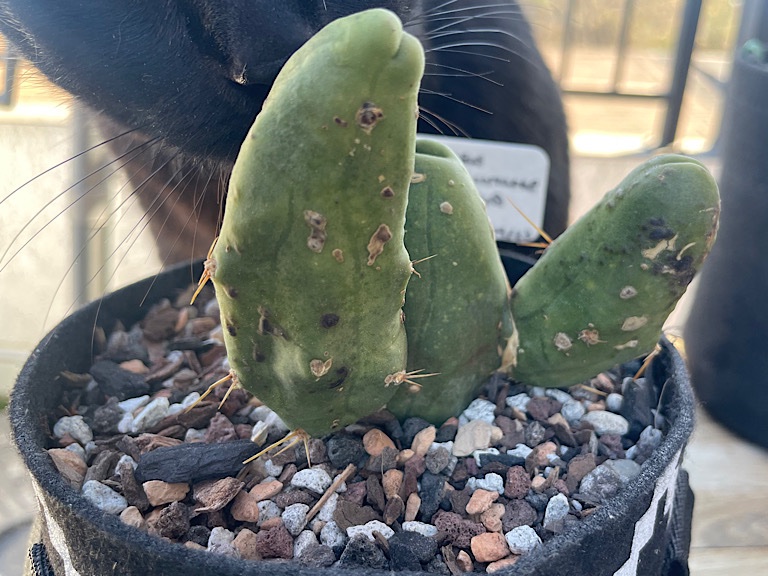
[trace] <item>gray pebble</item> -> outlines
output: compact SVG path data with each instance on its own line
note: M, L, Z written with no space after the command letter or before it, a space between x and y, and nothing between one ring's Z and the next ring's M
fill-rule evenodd
M470 477L467 481L467 485L473 492L477 489L482 489L490 492L495 491L500 494L504 494L504 479L499 474L493 473L488 473L482 478L478 478Z
M281 516L285 527L291 535L296 536L300 534L304 527L309 509L309 505L298 503L286 507Z
M509 547L511 552L515 554L526 554L542 544L541 539L531 526L523 525L515 528L505 534L505 538Z
M505 400L505 402L508 407L517 409L524 413L527 409L527 406L531 399L529 395L525 393L521 393L513 396L508 396Z
M629 423L623 416L602 410L595 410L582 417L582 421L587 422L593 427L597 435L601 436L605 434L610 434L622 436L626 434L629 430Z
M74 453L78 455L85 462L87 462L85 449L78 443L73 443L66 446L65 449Z
M304 488L321 495L330 487L332 480L326 471L321 468L309 468L297 472L291 480L291 485L297 488Z
M115 467L117 471L125 463L129 464L135 471L138 465L138 463L130 456L126 454L123 454L118 461Z
M545 395L550 398L554 399L562 404L573 400L573 398L568 392L554 388L549 388L545 390Z
M425 458L425 465L430 472L434 474L438 474L446 468L450 462L451 458L451 454L450 451L443 447L439 447L435 450L430 449Z
M569 511L569 502L567 497L563 493L558 493L550 499L547 505L544 517L543 524L544 528L554 532L559 532L562 530L564 523Z
M495 413L496 405L492 402L479 398L477 398L471 402L469 406L461 414L467 421L482 420L492 424L495 418L494 411Z
M283 470L284 466L275 464L272 459L264 460L264 470L268 475L276 478L279 477Z
M189 428L185 434L184 442L186 443L203 442L205 438L206 433L206 429L201 429Z
M344 546L347 539L345 534L339 527L335 521L330 521L323 526L320 533L320 540L321 544L328 546L331 548L336 549Z
M209 537L207 549L210 552L224 555L232 557L239 558L240 554L235 548L233 544L234 537L234 533L222 527L214 527Z
M147 404L136 416L133 421L131 429L132 433L138 433L143 432L151 428L161 421L167 415L170 404L168 398L164 397L158 397Z
M542 387L534 387L530 390L532 398L533 397L545 397L546 395L546 389Z
M311 550L317 546L319 546L319 542L315 533L310 530L305 530L299 533L294 542L294 557L297 558L301 556L306 551Z
M75 416L66 416L59 419L54 426L53 431L55 437L60 438L67 434L71 436L83 446L93 440L93 433L80 414Z
M579 486L579 492L598 503L604 504L619 491L623 484L622 480L618 473L611 467L602 464L587 474L582 480Z
M126 499L121 495L107 486L96 480L89 480L83 484L82 491L83 496L98 508L104 512L110 514L119 515L128 505Z
M586 412L585 408L581 402L573 399L563 403L560 413L572 427L578 424Z
M402 529L405 531L418 533L426 537L432 537L437 534L438 530L434 525L421 522L417 521L408 521L402 523Z
M259 515L258 524L261 525L265 521L272 518L281 517L281 510L277 504L271 500L265 500L258 502Z
M387 539L394 535L394 530L379 520L372 520L361 526L351 526L347 528L346 533L350 539L360 535L367 537L370 541L375 542L373 532L376 531L380 533Z
M608 460L603 464L613 469L621 478L622 482L626 483L638 476L641 470L641 465L634 461L625 459L623 460Z
M611 412L616 413L620 413L623 402L623 395L616 393L612 393L607 396L606 401L606 408Z
M249 420L254 423L261 421L265 422L269 431L282 432L287 432L288 428L276 413L263 404L253 409L249 416Z

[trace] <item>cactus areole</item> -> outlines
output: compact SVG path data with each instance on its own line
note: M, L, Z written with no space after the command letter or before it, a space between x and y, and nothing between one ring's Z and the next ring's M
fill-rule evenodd
M700 266L715 239L720 201L714 180L698 162L679 156L659 156L633 171L622 184L549 247L541 259L510 292L481 198L458 157L443 145L429 141L416 143L417 95L424 65L423 49L391 12L377 8L331 22L290 58L279 75L240 152L232 174L223 224L202 279L213 279L220 307L223 331L233 378L276 412L291 427L319 437L388 406L398 417L419 416L437 424L462 411L494 370L503 369L523 383L545 386L572 385L652 349L658 339L662 324Z

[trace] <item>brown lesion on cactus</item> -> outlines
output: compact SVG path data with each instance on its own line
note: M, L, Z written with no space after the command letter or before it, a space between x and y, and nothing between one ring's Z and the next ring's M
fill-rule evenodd
M332 251L332 255L336 261L340 263L344 262L344 255L342 250L337 248Z
M621 326L621 330L626 332L638 330L644 326L648 323L648 318L645 316L632 316L625 318Z
M628 285L623 287L620 291L619 296L621 300L627 300L635 297L638 293L637 289L630 285Z
M557 350L561 352L566 352L572 348L572 340L566 333L562 332L558 332L553 339L553 343Z
M600 339L599 331L595 329L593 325L591 325L586 329L579 331L578 339L583 342L589 346L595 345L599 343L604 343L605 341Z
M346 127L348 126L348 122L338 116L334 116L333 120L335 124L341 127Z
M376 231L372 235L367 246L369 256L367 262L367 266L372 266L375 262L378 256L382 254L386 243L392 238L392 233L389 227L385 224L380 224Z
M265 354L261 350L260 346L254 342L252 349L252 357L255 362L260 363L265 362L266 358Z
M227 294L230 298L235 299L238 297L239 294L238 289L232 286L226 286L225 290Z
M381 191L381 196L385 198L391 198L395 196L395 192L393 188L389 186L385 186Z
M322 252L327 237L326 230L327 221L326 217L318 212L311 210L304 210L304 219L306 223L310 228L311 232L307 240L307 247L314 252L318 253Z
M227 331L228 334L232 337L236 337L237 335L237 330L236 326L232 323L233 322L229 319L225 321L225 327Z
M282 327L275 323L271 320L269 311L261 305L258 310L260 316L257 328L257 333L260 335L270 335L287 339L286 334Z
M334 359L330 358L325 361L318 359L314 359L310 361L310 370L313 375L318 379L327 374L330 370Z
M382 109L371 102L364 102L358 110L356 114L356 123L366 134L370 134L373 129L384 116Z
M638 346L639 342L638 340L630 340L623 344L621 344L614 346L614 349L621 351L621 350L634 348Z
M441 212L448 215L452 215L453 213L453 207L451 203L450 205L450 202L445 201L441 203L440 202L439 208Z
M323 328L331 328L337 325L340 319L338 315L333 313L327 313L322 316L320 323Z
M410 180L411 184L415 184L424 182L427 178L425 174L421 173L413 173Z

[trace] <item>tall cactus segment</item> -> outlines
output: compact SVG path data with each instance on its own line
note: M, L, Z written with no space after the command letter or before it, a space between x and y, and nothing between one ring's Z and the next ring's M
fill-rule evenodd
M418 89L423 70L423 50L417 40L404 32L396 15L384 10L371 10L335 21L318 33L286 63L242 147L232 174L222 230L207 265L218 296L230 365L240 383L279 414L288 425L319 436L381 408L398 389L385 383L406 368L406 337L402 317L403 295L412 270L403 239L408 187L413 173Z
M702 264L715 239L720 209L718 187L709 172L697 160L677 155L664 155L649 160L634 170L598 204L551 244L537 263L514 287L510 303L519 334L517 364L512 371L515 379L528 384L542 386L561 386L578 383L612 366L650 351L656 344L664 322Z
M419 386L403 385L387 407L400 418L418 416L439 425L449 417L459 414L478 394L482 385L499 366L501 352L513 328L508 305L508 286L484 204L460 159L448 147L433 141L421 140L416 143L416 176L410 188L406 222L406 247L413 258L418 259L415 268L420 277L412 278L408 286L404 310L408 345L408 372L414 373L420 370L434 375L418 381Z

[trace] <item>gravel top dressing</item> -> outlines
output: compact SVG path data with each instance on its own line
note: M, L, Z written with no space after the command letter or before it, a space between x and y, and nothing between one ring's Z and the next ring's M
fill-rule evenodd
M309 440L309 466L304 445L299 443L278 454L280 447L244 466L242 462L289 432L276 414L242 389L233 389L220 407L228 385L218 387L209 397L196 404L202 392L229 372L213 291L207 289L188 307L192 287L173 304L166 300L153 307L141 324L97 335L102 351L87 374L67 374L60 407L50 418L52 438L48 452L64 478L99 509L138 529L185 546L245 559L301 563L307 566L415 570L454 575L466 572L492 572L510 565L542 543L584 521L634 477L661 442L663 419L656 411L660 393L642 378L631 379L640 367L639 360L567 390L529 388L494 374L481 395L459 416L436 427L416 417L399 424L386 410L324 438Z

